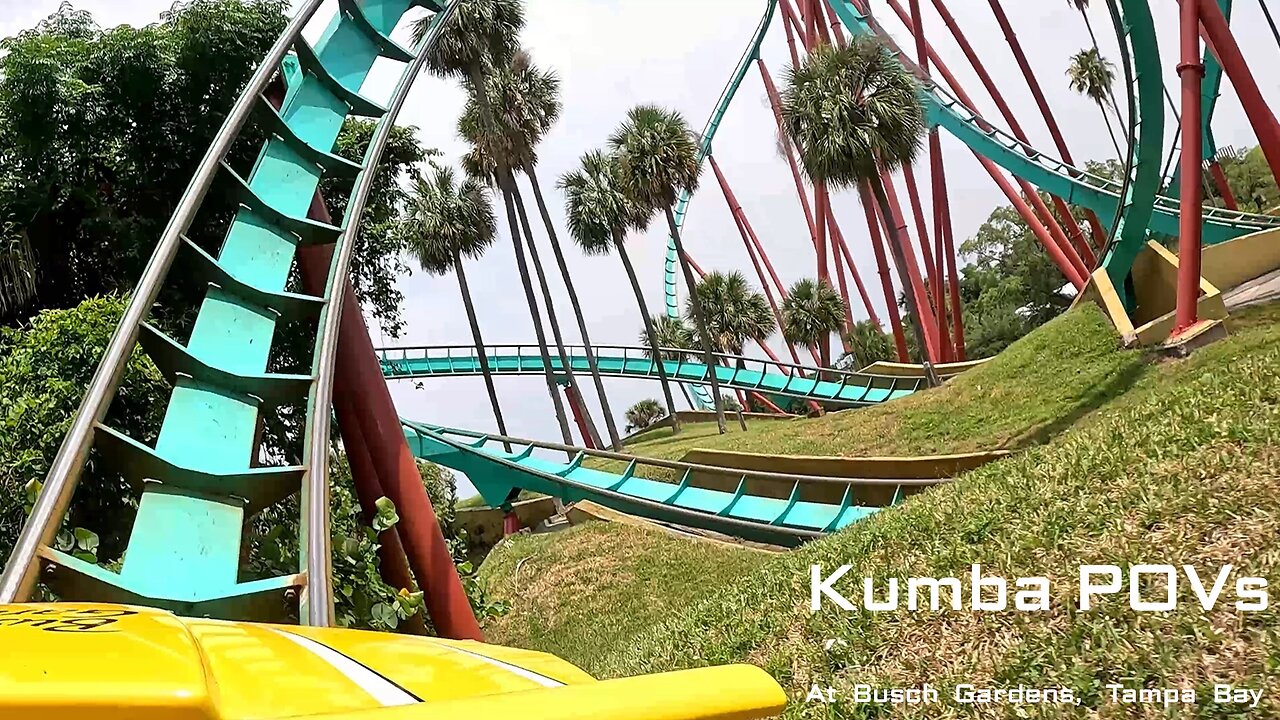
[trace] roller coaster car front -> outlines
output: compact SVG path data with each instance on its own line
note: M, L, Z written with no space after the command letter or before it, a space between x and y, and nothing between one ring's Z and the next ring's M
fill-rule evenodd
M414 720L418 718L585 718L744 719L778 714L786 703L782 691L763 671L747 666L732 666L598 682L577 668L551 655L478 643L352 630L271 625L184 618L153 609L119 605L67 603L0 605L0 718L127 720L214 720L305 717L323 720Z

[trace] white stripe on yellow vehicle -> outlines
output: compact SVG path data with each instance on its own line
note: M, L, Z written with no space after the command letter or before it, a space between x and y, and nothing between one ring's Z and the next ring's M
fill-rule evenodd
M0 605L0 719L83 720L237 720L305 717L349 720L437 720L444 717L590 718L629 720L743 720L777 714L786 703L782 691L764 672L744 665L598 682L576 667L551 655L478 643L331 628L280 626L182 618L153 609L112 604L55 604Z

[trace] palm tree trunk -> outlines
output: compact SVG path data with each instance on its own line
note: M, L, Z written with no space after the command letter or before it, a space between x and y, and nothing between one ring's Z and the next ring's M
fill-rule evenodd
M1100 62L1103 59L1098 42L1085 8L1081 8L1081 13L1091 39L1092 46ZM1124 126L1124 120L1121 118L1113 87L1107 87L1107 93L1118 121ZM1111 132L1113 137L1113 141L1116 145L1120 161L1124 161L1124 153L1119 149L1119 145L1116 141L1115 133L1108 119L1108 128ZM1128 134L1126 130L1124 134L1128 143ZM1105 118L1106 113L1104 105L1103 110Z
M702 307L697 292L697 285L686 259L681 237L670 203L664 209L671 235L675 244L679 263L689 290L690 303L694 311L694 317L704 354L704 362L709 376L717 419L718 433L724 435L727 431L723 403L716 371L716 363L713 356Z
M518 268L534 328L549 393L551 397L562 435L563 444L572 446L573 442L563 404L552 371L551 362L537 304L524 255L512 191L515 182L509 172L499 170L497 180L502 193Z
M455 256L454 260L455 270L477 354L486 388L499 432L502 436L509 436L497 397L496 390L479 326L462 261L460 256Z
M681 431L669 380L657 341L656 334L648 308L621 233L615 231L614 240L634 293L642 318L651 353L664 394L664 398L671 421L674 435Z
M1096 102L1104 118L1104 122L1107 128L1117 154L1117 159L1123 164L1127 156L1121 148L1114 128L1106 108L1105 102Z
M559 270L564 281L581 336L593 381L601 404L610 441L614 450L621 450L621 442L599 370L598 363L590 338L576 289L566 264L564 254L543 196L533 163L525 166L525 172L529 179L539 211L548 235Z
M511 175L512 192L523 235L540 288L554 340L564 373L570 386L575 390L579 398L583 397L578 385L576 375L573 370L554 308L554 304L534 239L524 203L517 184ZM584 401L581 408L593 445L598 448L601 444L593 422Z
M902 248L903 239L899 230L895 223L885 223L889 235L888 242L904 293L907 302L909 318L919 346L926 379L931 387L939 384L926 350L927 345L918 307L907 272L905 259ZM887 218L892 216L886 193L878 175L869 181L881 213Z

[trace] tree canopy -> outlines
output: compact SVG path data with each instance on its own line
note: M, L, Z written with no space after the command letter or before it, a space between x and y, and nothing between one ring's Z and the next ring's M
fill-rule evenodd
M19 247L36 292L26 302L0 315L0 323L12 324L45 308L71 308L86 298L132 288L205 151L249 77L287 23L287 0L186 0L146 27L99 28L90 14L65 4L34 28L0 42L0 255L12 261ZM395 129L367 207L353 264L358 296L390 335L401 328L395 279L404 269L389 222L402 198L394 180L427 154L407 127ZM215 251L223 238L231 206L213 192L188 234L195 243ZM372 134L373 123L349 121L336 148L346 156L360 158ZM258 153L263 136L251 122L227 158L232 167L246 167ZM321 185L334 216L340 218L351 185L348 181L327 181Z

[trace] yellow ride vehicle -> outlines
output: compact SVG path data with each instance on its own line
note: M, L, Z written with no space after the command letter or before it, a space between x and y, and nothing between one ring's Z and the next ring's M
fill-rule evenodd
M750 666L726 666L598 682L578 668L551 655L478 643L353 630L184 618L159 610L135 606L77 603L0 605L0 720L226 720L306 717L315 720L517 719L740 720L778 715L786 704L785 694L765 672Z

